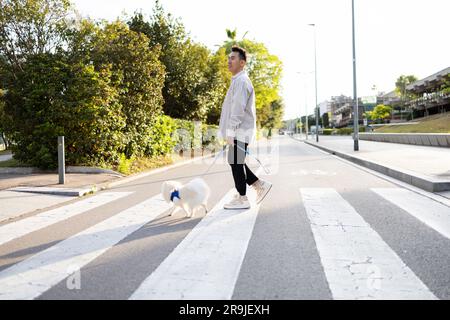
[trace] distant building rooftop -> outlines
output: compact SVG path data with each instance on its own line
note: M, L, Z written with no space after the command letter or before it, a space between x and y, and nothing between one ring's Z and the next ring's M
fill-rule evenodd
M445 78L449 76L450 74L450 67L448 67L434 74L423 79L417 81L407 86L405 90L410 91L418 94L430 91L433 91L441 85Z

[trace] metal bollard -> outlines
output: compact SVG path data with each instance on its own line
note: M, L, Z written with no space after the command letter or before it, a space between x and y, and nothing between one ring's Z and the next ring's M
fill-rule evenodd
M64 142L64 136L58 136L58 166L59 180L59 184L65 184L65 161Z

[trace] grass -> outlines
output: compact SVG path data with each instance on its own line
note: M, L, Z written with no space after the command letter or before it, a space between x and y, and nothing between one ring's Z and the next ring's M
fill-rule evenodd
M18 161L14 159L9 159L11 160L1 161L0 162L0 168L3 167L29 167L29 166Z
M118 171L126 175L137 173L147 170L162 167L173 163L177 161L177 156L164 156L166 157L146 158L141 158L130 161L125 166L108 168L113 170ZM0 168L9 167L29 167L29 165L24 164L14 159L4 161L0 161Z
M434 115L423 119L418 119L411 122L420 122L416 124L406 125L397 125L386 126L380 127L375 129L374 133L450 133L450 112L446 112L448 113L438 115Z
M130 170L130 174L138 173L144 171L151 169L159 168L173 163L174 159L169 155L167 156L162 156L151 158L139 158L134 160L131 165Z
M152 169L163 167L175 163L183 158L176 155L165 155L167 156L162 156L150 158L137 158L132 160L128 159L122 159L119 165L110 169L117 171L125 175L128 175L137 173Z

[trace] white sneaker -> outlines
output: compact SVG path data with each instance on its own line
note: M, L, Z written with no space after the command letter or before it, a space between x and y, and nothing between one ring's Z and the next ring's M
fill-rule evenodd
M251 186L254 187L257 193L256 199L256 203L259 204L265 197L270 190L272 186L272 185L270 182L263 180L260 179Z
M224 205L224 209L235 210L245 209L249 209L250 207L250 203L248 200L247 196L244 196L236 195L230 202Z

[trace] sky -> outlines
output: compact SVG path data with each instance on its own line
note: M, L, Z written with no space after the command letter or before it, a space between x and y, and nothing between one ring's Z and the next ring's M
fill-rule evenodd
M315 102L315 83L314 56L317 62L317 97L318 103L340 95L353 96L352 35L351 0L160 0L165 10L181 20L191 37L214 51L226 40L226 29L237 29L237 39L242 38L247 31L245 38L264 43L270 52L278 56L283 63L283 73L281 95L285 103L284 120L313 113ZM394 89L396 80L401 74L414 75L421 79L450 66L450 20L448 14L450 10L450 0L355 0L356 60L358 96L370 96L380 92L388 92ZM145 15L151 15L155 0L71 0L81 15L97 19L114 20L118 17L140 11ZM314 46L314 33L316 41L316 50Z

